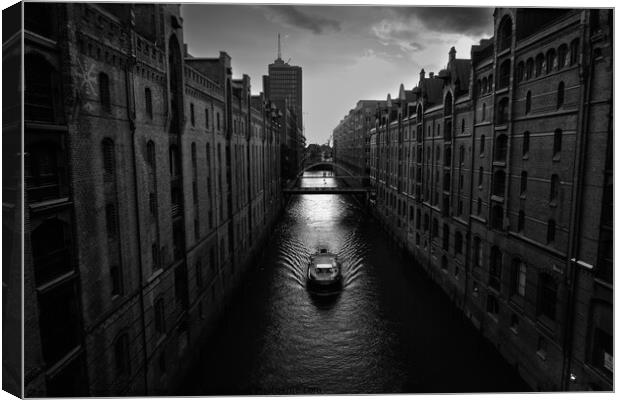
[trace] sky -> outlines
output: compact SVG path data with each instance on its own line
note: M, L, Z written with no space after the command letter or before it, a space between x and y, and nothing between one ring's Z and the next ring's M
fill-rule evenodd
M233 77L239 78L244 74L250 75L253 94L262 92L262 75L267 75L267 66L277 58L277 33L281 35L283 60L302 67L304 124L307 143L326 143L333 130L358 100L385 100L388 94L397 96L401 82L408 91L418 83L420 69L436 73L447 64L449 50L454 45L458 58L470 58L470 47L484 38L491 37L493 29L492 8L461 8L386 6L316 6L183 4L181 8L184 30L184 39L191 55L199 57L217 57L220 51L226 51L232 58Z

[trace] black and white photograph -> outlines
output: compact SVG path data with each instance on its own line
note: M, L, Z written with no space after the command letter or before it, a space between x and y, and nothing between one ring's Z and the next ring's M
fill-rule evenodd
M21 398L288 396L470 394L614 392L614 5L506 7L472 3L467 5L286 3L24 2L3 5L2 390Z

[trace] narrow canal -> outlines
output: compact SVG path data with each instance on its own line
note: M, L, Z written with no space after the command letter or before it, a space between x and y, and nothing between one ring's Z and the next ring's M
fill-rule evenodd
M377 224L354 199L343 195L302 195L292 198L272 236L264 256L248 275L245 284L215 333L203 349L205 356L188 377L182 395L266 394L478 392L495 391L525 391L530 390L512 368L479 335L461 316L439 289L409 260L401 256ZM305 290L305 274L309 257L321 246L338 254L343 264L344 289L339 296L330 301L318 301ZM337 185L334 179L319 172L307 172L302 185Z

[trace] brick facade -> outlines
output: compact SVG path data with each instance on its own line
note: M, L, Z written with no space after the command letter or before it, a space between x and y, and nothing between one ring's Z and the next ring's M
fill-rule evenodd
M436 75L421 70L419 82L411 91L401 89L398 97L374 108L374 126L369 130L370 178L376 192L369 200L374 212L386 229L416 260L535 390L611 390L613 378L611 244L612 138L612 11L606 10L495 9L495 36L471 48L471 59L457 59L454 48L450 50L447 67ZM354 110L334 131L335 155L344 162L362 167L363 163L356 158L361 144L355 129L345 128L354 118Z
M167 394L197 355L196 349L212 329L249 263L262 249L263 241L281 208L280 151L278 109L263 95L252 95L249 77L233 80L229 55L222 53L216 58L195 58L183 49L183 27L179 5L63 4L26 3L25 11L25 74L26 230L25 279L26 319L25 396L91 395L102 396Z

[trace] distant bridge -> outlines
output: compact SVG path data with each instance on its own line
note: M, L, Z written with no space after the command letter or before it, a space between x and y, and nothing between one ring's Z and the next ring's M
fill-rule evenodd
M294 187L296 188L283 189L283 193L288 194L362 194L371 191L372 187Z
M364 194L371 191L371 186L364 185L364 181L369 177L365 176L356 175L345 167L332 161L324 160L310 163L301 170L291 185L287 188L283 189L283 193L288 194ZM348 186L344 187L327 187L323 186L309 187L300 187L299 182L301 178L306 179L315 179L328 178L345 180ZM335 171L342 171L344 175L333 175L304 177L303 174L307 171L321 166L329 166ZM355 182L355 186L350 184Z

